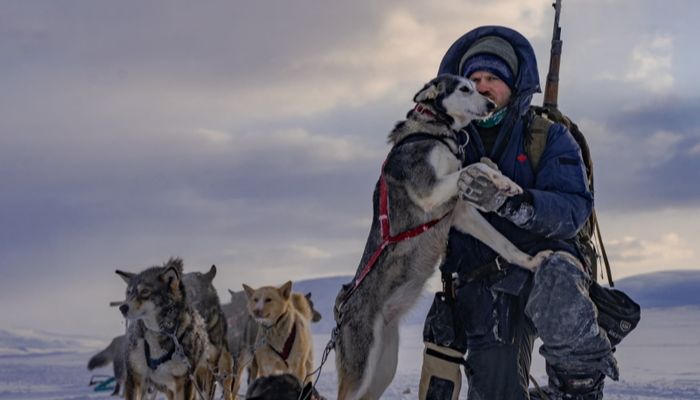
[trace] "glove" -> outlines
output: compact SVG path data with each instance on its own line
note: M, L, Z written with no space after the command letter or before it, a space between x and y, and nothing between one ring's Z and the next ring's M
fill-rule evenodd
M529 191L525 190L523 193L509 198L505 201L501 207L496 211L498 215L509 220L519 227L525 227L534 216L534 209L532 195Z
M470 165L463 170L458 181L458 187L463 199L471 203L476 207L483 211L490 212L498 210L504 203L508 197L514 194L510 188L499 188L493 180L493 170L498 171L497 166L490 160L486 158L481 159L482 165L474 164ZM489 174L489 168L484 168L484 164L492 169Z

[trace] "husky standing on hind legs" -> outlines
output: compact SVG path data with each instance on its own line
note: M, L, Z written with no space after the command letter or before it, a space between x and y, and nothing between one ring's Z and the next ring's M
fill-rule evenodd
M414 304L427 280L433 273L446 248L448 231L453 227L478 238L499 253L510 263L534 270L550 252L543 252L533 257L520 251L485 220L474 206L458 198L460 178L466 174L490 180L498 187L498 195L505 197L521 194L519 186L486 163L475 163L462 169L460 149L466 139L458 132L474 119L486 117L495 107L494 103L476 91L472 82L454 75L441 75L434 79L415 95L416 107L408 113L406 120L398 123L388 138L393 147L386 160L373 196L374 218L361 262L353 282L343 287L336 299L335 315L338 326L335 349L339 384L338 400L379 399L395 375L397 363L399 339L399 323L402 317Z

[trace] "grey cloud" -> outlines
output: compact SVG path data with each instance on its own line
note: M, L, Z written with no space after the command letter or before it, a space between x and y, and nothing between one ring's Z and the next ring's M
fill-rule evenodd
M156 2L121 1L114 3L97 3L86 1L39 3L16 2L2 14L4 40L0 41L0 47L6 55L5 68L34 68L48 70L58 62L71 67L73 73L87 74L86 79L96 74L127 78L133 74L149 76L154 79L170 76L220 85L221 80L260 78L265 74L282 74L289 63L356 39L369 39L372 25L380 19L387 4L367 6L342 2L322 3L308 0L291 3L267 2L241 2L218 1L196 6L184 1ZM367 34L357 33L357 20L362 20Z
M373 77L372 60L388 11L395 7L415 17L418 26L436 27L425 35L448 36L441 49L470 27L455 16L456 5L445 8L424 2L321 2L310 0L290 2L208 2L206 6L183 1L157 2L56 1L50 2L10 2L0 10L0 178L4 195L0 197L0 264L0 294L27 304L36 322L55 314L74 324L89 315L99 322L113 317L105 302L123 294L123 284L113 273L114 268L139 269L178 254L188 265L204 268L214 262L221 267L218 288L240 288L240 282L267 283L281 275L304 277L354 273L371 218L371 196L386 146L386 134L410 107L411 96L430 76L410 77L415 55L398 53L402 84L374 98L331 99L323 111L304 112L305 85L318 96L336 79L348 87ZM630 83L592 80L591 71L625 72L628 54L651 19L680 43L692 43L673 8L635 1L565 3L561 107L577 119L589 119L614 132L624 148L597 148L597 200L609 210L650 209L669 204L697 204L698 190L691 175L698 170L698 157L683 152L697 137L693 79L674 98L653 98ZM674 157L629 175L623 164L634 157L634 139L650 137L659 128L683 134ZM261 101L291 87L301 92L291 98L301 110L280 115L277 103ZM313 64L335 49L348 50L352 65ZM547 21L535 43L544 70L551 27ZM276 133L294 129L312 136L307 142L277 141ZM352 144L353 157L319 154L324 142L338 151L345 142ZM87 310L78 310L77 288L85 287L95 301ZM66 309L41 310L52 294L66 302ZM311 246L331 256L315 258L293 246ZM19 323L11 308L0 306L0 320ZM248 112L251 92L260 94L254 115ZM605 20L611 13L633 13L613 24ZM212 130L221 142L197 135L200 130ZM605 143L598 132L587 132L596 145ZM673 29L654 14L674 17Z
M700 141L700 118L695 111L700 105L700 98L683 98L674 96L659 99L628 110L620 110L602 117L601 121L609 130L606 134L615 136L609 140L600 140L599 155L596 176L597 189L603 205L608 208L625 210L636 209L649 209L664 206L692 206L700 204L700 187L697 183L697 173L700 169L700 156L688 151ZM674 138L666 143L658 143L652 139L660 132L666 132ZM632 162L635 167L630 169Z

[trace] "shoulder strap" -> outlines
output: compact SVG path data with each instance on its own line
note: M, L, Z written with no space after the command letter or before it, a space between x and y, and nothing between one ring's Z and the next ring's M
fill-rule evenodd
M418 141L427 140L436 140L440 141L449 147L450 147L444 138L426 133L414 133L407 136L394 145L393 147L399 147L406 144Z
M546 146L549 129L554 123L544 116L534 111L531 114L531 118L527 135L525 141L525 150L531 164L533 171L537 170L541 158Z

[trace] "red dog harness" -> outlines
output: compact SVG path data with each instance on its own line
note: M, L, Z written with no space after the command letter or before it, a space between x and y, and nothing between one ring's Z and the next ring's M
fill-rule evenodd
M417 236L431 228L443 219L447 214L439 218L420 225L419 226L394 236L391 235L389 215L389 203L387 183L383 173L386 159L382 166L382 170L379 181L379 217L381 237L382 241L362 269L354 281L352 288L345 297L343 304L358 287L375 266L378 259L388 245L397 243Z
M287 368L289 365L286 359L288 359L296 337L296 323L292 323L292 329L284 344L283 350L281 352L276 349L270 344L269 346L273 352L275 352L284 362Z
M387 160L385 160L382 166L379 182L380 199L379 212L380 232L382 241L354 280L351 287L338 307L339 312L343 305L351 296L374 267L378 259L384 250L388 245L397 243L417 236L431 228L443 219L449 212L441 217L394 236L391 235L389 215L389 206L388 189L384 175L384 170ZM436 119L438 115L428 108L418 103L414 109L417 112ZM457 142L459 153L461 155L465 146L468 141L468 134L463 145ZM438 137L437 140L442 141L451 151L451 147Z

